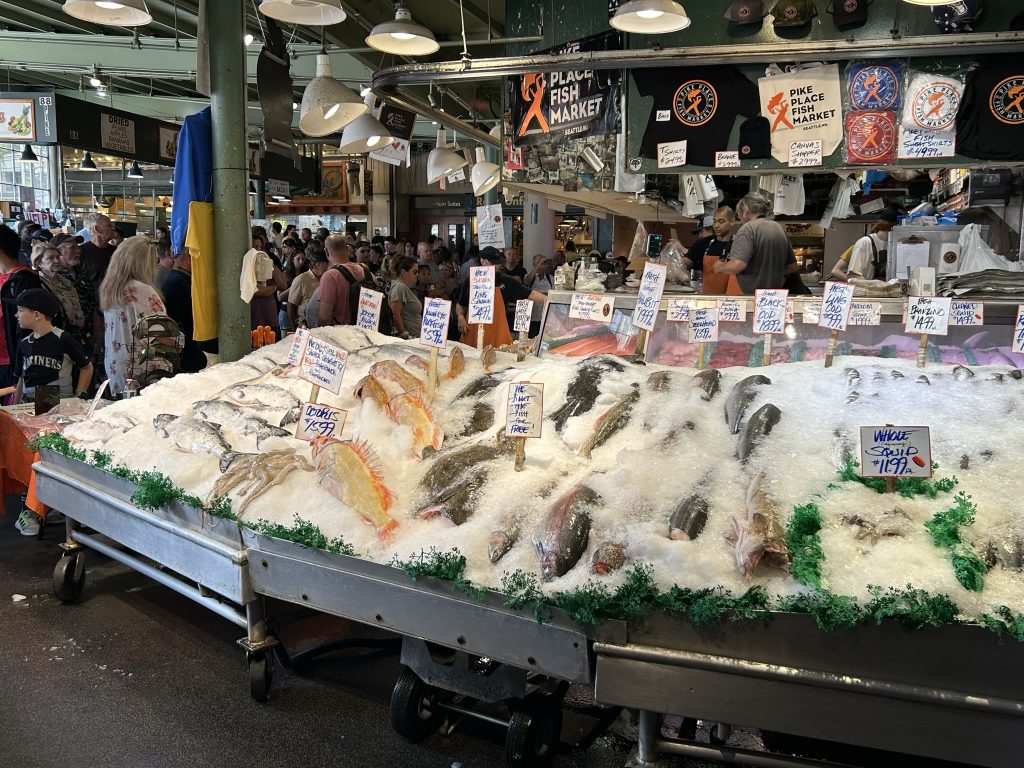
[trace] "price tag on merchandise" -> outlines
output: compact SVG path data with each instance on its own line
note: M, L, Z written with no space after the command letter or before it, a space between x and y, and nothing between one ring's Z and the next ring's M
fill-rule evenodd
M382 306L385 294L362 287L360 291L356 325L361 329L378 331Z
M694 304L691 300L679 299L672 299L668 301L667 317L666 315L667 322L689 322Z
M427 298L424 304L421 326L420 342L425 345L442 349L446 347L451 313L451 301L435 298Z
M574 293L571 299L569 311L569 317L588 321L611 322L614 303L614 297L600 294L586 294Z
M698 307L692 311L689 329L689 343L702 343L717 342L719 338L719 320L717 307L711 308Z
M948 298L926 297L911 297L908 299L905 332L910 333L936 335L947 335L952 300Z
M310 335L309 329L299 328L293 335L292 342L286 362L287 365L296 365L301 358L306 342Z
M826 281L818 325L833 331L846 331L853 302L854 285L831 281Z
M980 326L984 325L984 306L982 302L969 302L953 300L951 304L950 319L949 324L952 326Z
M817 139L813 140L803 140L790 142L788 167L816 167L822 165L822 140Z
M784 289L757 289L755 293L755 301L753 329L754 334L766 334L775 335L784 333L787 305L788 291Z
M1012 348L1015 353L1024 354L1024 305L1018 305L1018 309L1015 322Z
M472 324L494 324L495 266L487 266L471 267L470 272L470 290L468 310L468 322Z
M741 168L741 163L740 155L738 151L717 151L715 154L715 169Z
M505 432L505 437L516 438L540 438L542 433L543 417L543 384L527 382L514 382L509 385L507 407L507 418Z
M734 299L721 299L718 303L720 323L729 322L744 322L746 319L746 304L742 301Z
M296 428L295 439L309 442L318 437L341 437L347 416L347 411L318 403L304 403Z
M632 325L650 331L654 331L654 325L667 277L667 268L663 265L647 263L643 271L633 314Z
M347 362L347 352L342 349L310 335L306 343L299 366L299 378L328 390L335 394L340 394L342 380Z
M932 474L930 431L929 427L884 426L860 427L860 453L861 473L863 477L907 477L930 478Z
M656 152L657 164L657 168L669 168L682 166L686 165L687 159L687 152L688 142L685 140L680 141L657 144Z
M820 319L822 303L819 299L814 301L804 302L802 305L802 324L808 324L817 325Z
M528 332L531 324L534 302L528 299L517 300L514 319L513 331L518 332Z
M848 325L853 326L881 326L881 304L878 302L853 302L851 309Z

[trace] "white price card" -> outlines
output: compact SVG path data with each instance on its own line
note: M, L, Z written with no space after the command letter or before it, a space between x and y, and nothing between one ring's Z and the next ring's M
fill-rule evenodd
M900 128L898 152L898 159L920 159L950 157L955 155L956 131L944 131L922 130L905 126Z
M689 322L694 304L691 300L679 299L672 299L668 301L667 318L667 322Z
M611 322L614 303L614 297L606 295L574 293L571 299L569 313L569 318L607 322Z
M717 342L719 338L719 323L717 307L713 308L697 307L692 311L689 329L689 343L702 343Z
M657 144L657 168L669 168L682 166L686 165L687 159L687 147L688 143L686 140L664 143Z
M501 249L506 247L504 224L501 203L481 207L476 208L477 218L477 224L478 242L480 249L489 246Z
M930 433L929 427L889 426L869 426L860 428L860 450L861 476L866 477L908 477L927 478L932 476Z
M530 327L532 317L534 302L528 299L517 300L516 304L513 328L513 332L528 332Z
M335 394L340 394L342 380L347 362L347 355L346 351L327 342L310 335L305 345L299 367L298 377Z
M910 297L907 303L907 312L905 330L908 333L938 335L942 336L947 335L952 301L950 298L924 297Z
M822 300L806 301L802 305L802 320L803 324L818 325L822 307Z
M950 317L949 325L953 326L980 326L984 325L984 306L982 302L957 301L953 300L951 304Z
M451 301L436 298L427 298L424 304L421 326L420 342L425 345L442 349L446 347L448 331L451 314Z
M474 267L470 268L470 288L468 312L468 323L473 324L494 324L495 267L491 265Z
M340 439L343 431L348 411L319 403L305 403L302 408L296 428L295 439L309 442L318 437L332 437Z
M301 358L306 342L310 335L310 331L304 328L299 328L293 335L292 342L286 362L287 365L294 365L298 363Z
M509 385L507 407L507 418L505 432L505 437L516 438L540 438L542 434L543 418L543 384L527 382L514 382Z
M357 315L357 326L362 329L378 331L382 306L384 298L384 294L380 292L361 287Z
M718 301L719 315L719 322L745 322L746 318L746 305L744 301L733 299L721 299Z
M817 139L790 142L789 157L789 167L816 167L822 165L822 140Z
M717 151L715 154L715 169L737 168L741 168L741 163L739 151Z
M833 331L845 331L848 325L850 313L852 308L854 287L850 284L831 281L827 281L821 304L821 311L818 325Z
M755 303L753 327L752 331L756 334L769 335L783 334L785 330L788 291L784 289L757 289L755 293Z
M1013 341L1012 348L1014 353L1024 354L1024 305L1018 305L1018 309L1015 322Z
M632 319L633 325L650 331L654 331L654 325L665 284L667 275L667 268L663 265L647 263L642 275Z
M881 326L881 304L878 302L853 302L849 319L848 325L853 326Z

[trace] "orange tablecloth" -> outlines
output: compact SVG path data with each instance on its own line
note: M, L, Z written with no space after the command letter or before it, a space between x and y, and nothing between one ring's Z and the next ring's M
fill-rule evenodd
M32 467L33 461L38 459L38 455L34 455L27 449L27 442L42 431L52 431L52 428L41 430L35 426L28 426L20 423L4 411L0 411L0 495L28 493L27 507L38 514L45 515L47 508L39 503L35 496L35 485Z

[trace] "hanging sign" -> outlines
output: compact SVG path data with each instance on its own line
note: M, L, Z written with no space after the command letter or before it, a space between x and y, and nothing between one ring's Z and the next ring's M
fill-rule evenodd
M863 477L909 477L928 478L932 476L932 467L930 437L929 427L886 426L860 427L860 472Z
M36 140L35 103L32 98L6 99L0 99L0 141L23 142L30 142Z
M470 267L470 287L468 311L468 322L472 324L494 324L495 266L486 266Z
M135 121L125 117L105 113L101 113L100 135L102 148L111 151L134 156L136 150L135 133Z
M340 439L347 416L347 411L319 403L305 403L302 408L296 428L295 439L309 442L318 437L335 437Z
M516 304L513 328L513 332L528 332L531 324L534 302L528 299L517 300Z
M305 345L298 371L299 378L336 394L340 394L341 387L348 356L346 351L327 342L310 335Z
M360 328L367 330L378 331L382 306L385 294L362 287L360 291L356 325Z
M719 341L719 320L717 307L698 307L692 310L689 331L689 342L700 344Z
M938 335L947 335L952 301L950 298L925 297L909 297L907 305L907 313L905 329L907 333Z
M569 313L570 318L579 319L589 321L610 322L612 318L612 312L614 304L614 297L600 294L586 294L574 293L571 299Z
M984 304L980 302L957 301L953 300L951 304L950 317L949 325L954 326L979 326L984 325Z
M497 204L477 207L476 212L478 243L481 249L488 246L503 250L506 246L504 226L501 203Z
M665 284L667 275L667 268L662 265L646 263L642 275L632 319L633 325L650 331L654 331L654 325Z
M825 292L822 299L820 315L818 325L833 331L846 331L852 306L854 288L851 284L828 281L825 285Z
M446 348L447 338L451 312L451 301L431 297L426 299L422 316L420 342L425 345L438 348Z
M774 335L784 333L786 316L788 291L784 289L757 289L755 293L755 305L754 312L753 333Z
M514 382L509 385L507 405L507 416L505 432L505 436L511 438L538 438L542 437L543 415L543 393L544 385L540 383L522 382Z

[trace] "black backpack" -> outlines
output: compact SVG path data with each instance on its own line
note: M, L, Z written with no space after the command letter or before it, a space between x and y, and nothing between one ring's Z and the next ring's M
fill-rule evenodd
M357 280L351 272L342 265L335 265L333 268L338 270L349 283L349 313L348 324L356 325L361 288L364 288L385 294L381 306L380 318L378 331L385 335L393 335L394 328L393 317L388 297L371 273L365 266L361 265L364 275L364 280Z

